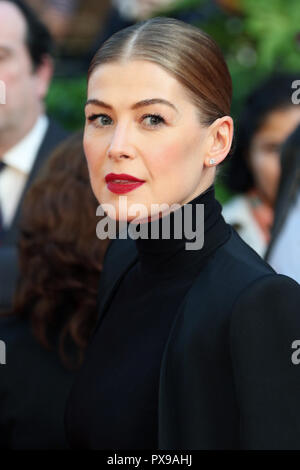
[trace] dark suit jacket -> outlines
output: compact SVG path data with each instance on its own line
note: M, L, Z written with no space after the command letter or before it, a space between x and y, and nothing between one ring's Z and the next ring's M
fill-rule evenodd
M67 137L69 134L50 118L47 131L39 149L38 153L24 189L13 220L11 226L2 234L0 246L0 312L10 308L12 299L12 293L14 292L18 276L17 253L16 249L19 233L19 226L23 201L26 193L34 181L43 165L55 147Z
M48 350L39 343L33 334L31 322L27 319L21 319L12 315L0 316L0 339L6 343L6 364L0 365L0 449L59 449L68 447L65 439L63 418L66 399L69 393L76 372L65 368L58 354L57 341L56 347ZM69 349L67 353L73 353Z
M276 274L231 228L232 232L228 241L216 251L199 272L190 290L178 309L164 352L161 365L159 393L159 449L177 450L216 449L300 449L300 365L292 363L293 342L300 339L300 286L290 278ZM137 253L134 240L113 240L106 254L99 292L99 325L107 307L122 278L137 260Z

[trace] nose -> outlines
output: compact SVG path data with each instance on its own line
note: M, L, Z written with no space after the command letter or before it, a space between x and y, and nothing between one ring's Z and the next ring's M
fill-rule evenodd
M112 135L109 147L108 148L108 157L113 159L128 158L135 158L136 153L132 142L133 138L130 132L129 126L124 124L123 125L119 124L116 127Z

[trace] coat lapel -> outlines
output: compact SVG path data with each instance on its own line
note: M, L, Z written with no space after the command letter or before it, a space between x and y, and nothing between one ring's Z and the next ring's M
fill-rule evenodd
M117 290L122 279L133 265L137 262L138 257L136 247L134 241L129 238L127 239L117 239L112 241L108 249L109 253L109 257L106 256L106 263L109 258L109 266L104 265L103 274L101 275L98 299L98 320L96 328L97 329L105 314L106 309Z

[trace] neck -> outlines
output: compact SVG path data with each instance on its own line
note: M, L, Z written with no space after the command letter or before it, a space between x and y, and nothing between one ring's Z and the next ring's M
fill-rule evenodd
M159 276L166 274L170 276L170 269L174 274L183 272L187 269L199 269L203 263L215 249L227 240L230 234L230 228L225 222L221 214L222 207L215 198L214 187L213 185L189 202L167 215L153 221L136 225L136 234L141 235L135 241L142 270L146 272L154 272Z
M28 120L24 126L16 127L10 126L12 127L2 128L0 130L0 155L3 155L20 142L27 136L34 127L38 119L41 114L34 115L32 119Z

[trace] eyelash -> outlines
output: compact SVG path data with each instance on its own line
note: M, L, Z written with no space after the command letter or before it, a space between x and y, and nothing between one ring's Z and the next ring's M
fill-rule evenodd
M158 124L151 126L146 126L149 127L153 127L157 128L166 123L165 119L159 114L152 113L154 114L147 114L143 115L141 119L142 121L146 118L150 117L151 118L155 118L159 119L160 122ZM100 117L105 117L111 119L107 114L94 114L86 118L89 120L87 121L93 122ZM101 125L97 125L97 127L107 127L102 125Z

